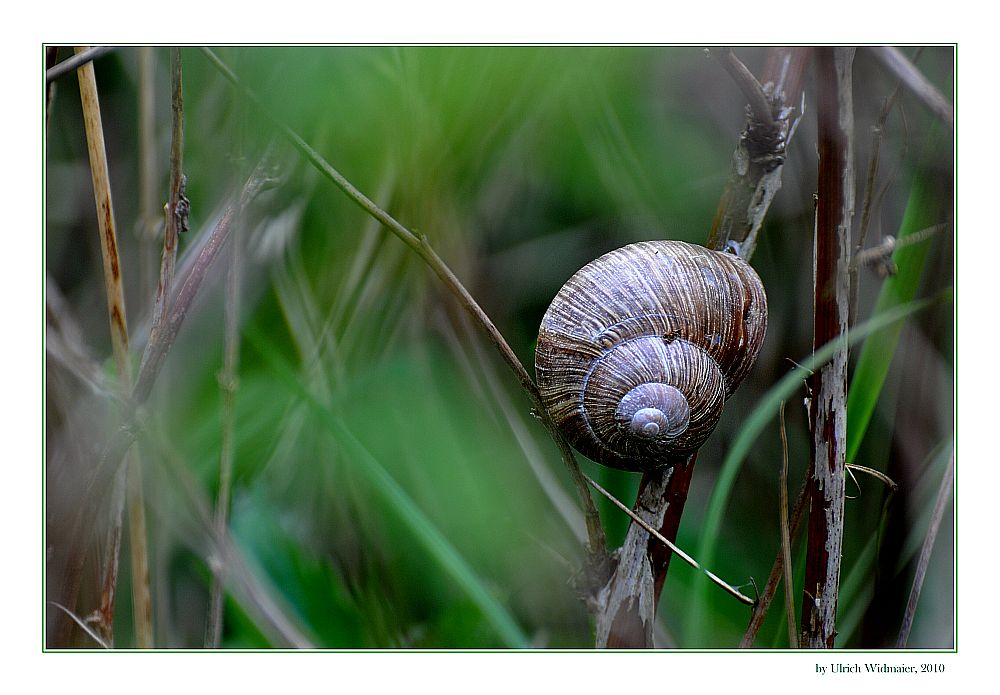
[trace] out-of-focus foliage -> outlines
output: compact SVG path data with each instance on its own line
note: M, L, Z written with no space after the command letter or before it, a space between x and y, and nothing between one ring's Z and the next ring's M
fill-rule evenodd
M452 298L420 261L277 138L266 116L239 96L197 48L183 50L186 130L184 165L193 212L180 250L182 266L270 142L277 182L248 209L240 235L242 247L241 340L231 532L237 555L226 605L223 647L284 647L293 633L318 648L480 648L522 646L586 648L592 644L590 619L571 582L581 563L582 520L563 465L508 371ZM353 183L404 224L427 237L529 366L538 323L549 300L573 271L605 251L644 238L705 242L743 120L743 98L719 65L695 47L258 47L218 49L273 115L296 131ZM883 471L902 486L890 499L880 481L859 475L847 504L840 646L879 647L893 643L953 429L952 306L939 303L906 323L855 462ZM225 277L229 254L221 255L157 382L141 442L149 520L157 646L198 647L203 639L213 549L208 530L218 484ZM681 547L695 549L720 464L746 413L811 345L812 220L816 154L810 85L805 108L754 262L770 296L769 334L760 360L701 454L679 538ZM76 84L72 76L58 82L46 128L46 271L79 331L78 349L103 365L110 353L95 216ZM139 208L139 140L154 144L157 200L166 200L170 119L167 48L155 49L156 132L138 128L138 48L122 48L96 62L134 351L143 349L159 259L155 242L141 239L145 221L162 213ZM898 232L916 175L934 192L925 207L934 223L951 219L952 137L904 91L879 135L880 163L867 246ZM716 544L713 571L735 583L764 582L778 548L779 436L776 425L757 441L739 474ZM67 472L90 466L106 431L80 424L94 419L93 402L74 371L50 354L47 375L48 518L73 514ZM673 563L659 613L663 643L691 647L734 647L747 623L747 611L684 564ZM952 526L940 532L910 645L952 647L954 594ZM876 116L896 84L863 49L855 61L858 200L863 200ZM934 296L952 285L951 232L931 237L916 296ZM792 498L808 463L808 434L799 400L787 405ZM948 93L954 76L951 48L927 48L916 64ZM585 471L630 504L639 478L584 462ZM90 554L75 607L83 615L95 608L96 552ZM862 269L857 320L869 318L882 279ZM117 641L130 644L127 562L123 562ZM774 608L757 645L784 647L784 617ZM623 538L628 519L602 501L600 510L613 545ZM752 69L758 68L763 48L739 52ZM49 556L66 552L50 526ZM90 646L81 632L69 644Z

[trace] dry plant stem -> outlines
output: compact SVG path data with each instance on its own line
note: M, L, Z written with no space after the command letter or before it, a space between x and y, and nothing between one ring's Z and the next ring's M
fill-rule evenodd
M942 521L947 504L950 499L954 478L954 449L950 457L939 488L929 527L922 546L914 578L895 648L901 649L906 647L929 563L936 537Z
M618 555L618 564L602 595L602 610L597 613L595 644L599 648L652 648L656 607L672 554L637 523L632 523ZM656 471L642 476L634 511L666 538L675 541L697 456L693 454Z
M541 399L536 385L492 321L431 246L425 236L416 234L397 221L357 189L290 128L274 119L252 91L243 85L238 76L210 50L205 48L203 52L228 81L240 89L249 102L255 105L311 164L339 188L355 203L389 230L416 253L433 271L487 335L532 401L534 410L557 445L573 480L585 517L588 534L588 562L592 571L600 575L606 572L608 565L607 544L598 513L582 473L571 449L549 417Z
M798 644L793 593L793 585L791 561L791 542L788 518L788 492L787 488L788 468L788 446L785 422L785 404L782 400L779 412L780 430L782 449L782 468L780 477L779 496L781 543L781 555L784 568L786 618L788 627L789 648L798 649Z
M129 342L109 176L96 81L92 63L86 61L78 70L81 98L101 240L102 257L113 353L124 393L130 391L132 377L129 359ZM152 645L152 613L148 582L148 562L140 468L136 451L127 452L127 467L114 476L111 514L98 626L102 637L107 644L113 644L113 620L121 535L122 501L127 503L132 557L134 618L137 646L147 647ZM85 54L86 48L76 48L78 55ZM127 486L127 495L121 489Z
M114 647L114 614L120 562L120 555L125 503L125 493L127 473L131 465L131 448L126 454L125 465L119 468L111 482L110 501L110 514L103 553L100 603L95 617L96 628L101 637L102 642L110 648Z
M898 489L898 485L889 477L883 473L875 469L857 464L851 464L847 463L845 467L848 472L857 471L865 473L883 482L894 494Z
M767 120L759 117L763 106L752 107L732 160L728 181L717 210L708 244L710 248L731 250L747 260L753 255L761 226L774 196L781 187L781 177L786 147L800 114L802 84L810 49L805 48L772 49L765 72L763 92L768 94L770 101ZM749 72L730 51L723 62L731 73L738 76ZM745 76L737 80L745 93L758 91L745 86L750 82ZM740 67L730 67L736 62Z
M110 183L96 81L92 64L85 64L79 71L81 102L87 138L89 159L98 217L106 296L108 308L113 356L121 377L127 386L131 376L128 357L129 343L125 317L125 306L114 219Z
M755 607L748 627L739 645L740 649L751 648L762 626L774 597L785 573L785 564L783 548L779 548L774 562L763 591ZM806 486L803 482L789 524L789 538L793 539L797 537L804 515L808 499Z
M718 249L730 248L749 262L756 244L756 237L771 202L780 185L785 149L794 129L802 96L803 77L812 49L779 47L768 50L761 82L774 103L771 112L778 115L773 123L759 123L751 113L735 151L727 185L722 195L709 239L709 246ZM597 614L597 647L651 648L655 611L668 571L671 554L638 524L632 524L619 554L617 567L605 591L603 610ZM697 457L692 455L687 461L643 475L634 510L669 540L676 539Z
M82 51L78 50L74 56L51 67L46 70L46 82L50 83L63 76L71 73L83 65L109 53L115 49L111 46L95 46Z
M171 48L172 120L172 135L170 157L170 180L169 199L164 208L165 221L163 247L160 272L153 312L150 341L163 329L161 321L170 293L175 270L178 238L178 218L176 213L181 194L184 130L182 65L179 48Z
M950 128L954 129L954 108L944 96L912 63L899 49L891 46L876 46L869 49L880 63L897 77L909 91Z
M771 104L761 85L749 69L736 56L731 48L709 50L723 66L746 97L754 117L759 122L766 123L774 120Z
M132 451L127 455L127 505L129 520L133 604L135 635L135 646L140 649L151 649L154 645L152 600L150 584L148 547L142 477L142 470L137 448L133 447Z
M689 565L702 572L714 583L746 605L753 605L754 601L707 569L703 567L693 558L663 536L654 528L610 493L588 476L584 475L587 482L596 490L643 528L657 540L663 544Z
M854 49L820 47L817 51L819 170L817 212L814 249L814 349L847 334L849 313L848 265L849 261L849 235L854 206L852 71ZM834 646L844 518L846 431L847 343L829 362L811 376L812 467L807 482L810 505L803 600L801 643L806 649L830 648Z

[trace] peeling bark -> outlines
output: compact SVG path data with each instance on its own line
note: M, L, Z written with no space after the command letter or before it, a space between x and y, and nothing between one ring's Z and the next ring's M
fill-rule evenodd
M819 184L815 231L814 282L814 349L840 337L844 344L826 365L811 377L812 469L807 485L810 507L801 632L804 648L833 648L836 635L836 616L843 532L846 439L847 337L849 310L848 268L850 227L854 208L853 119L851 72L854 48L824 48L817 51L819 170Z

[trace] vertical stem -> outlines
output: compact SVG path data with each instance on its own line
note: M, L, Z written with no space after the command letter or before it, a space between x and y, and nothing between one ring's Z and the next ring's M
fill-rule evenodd
M223 366L219 376L222 405L221 443L219 475L219 483L214 522L218 549L223 547L221 540L226 537L230 507L235 434L235 404L238 382L240 343L239 330L240 296L242 260L241 230L244 218L243 209L241 204L236 210L233 226L225 293L224 349ZM221 644L224 608L226 564L224 553L219 553L213 568L205 643L206 648L217 649ZM243 136L241 132L237 137L238 161L243 161ZM241 129L245 122L242 117L239 122ZM243 100L238 97L241 107Z
M138 148L139 152L138 171L139 208L137 236L139 240L140 254L140 286L143 296L153 288L155 273L155 244L160 216L157 209L157 170L155 112L155 71L154 48L145 46L138 49Z
M125 307L112 202L110 181L96 81L93 64L89 62L78 68L81 99L98 220L113 353L124 395L130 393L132 380ZM128 506L133 579L133 594L136 640L138 647L152 646L152 614L148 583L148 571L141 475L137 453L132 449L127 455L126 468L115 476L113 484L111 519L104 568L101 600L99 631L108 644L113 644L113 619L119 560L123 503ZM77 47L78 54L84 51L86 47Z
M129 531L135 640L136 648L149 649L153 647L153 617L149 573L148 549L142 478L142 470L137 448L134 446L127 457L127 502L129 521Z
M128 386L131 379L131 374L128 356L129 344L125 314L125 305L118 251L109 174L96 81L93 64L89 61L78 69L82 109L87 139L89 159L98 218L106 295L108 308L113 356L121 378ZM86 47L76 47L76 53L82 52Z
M102 580L97 630L103 642L111 647L115 644L113 631L115 603L119 569L121 541L125 503L125 490L128 465L119 467L111 482L110 509L107 533L102 561ZM130 455L131 450L125 456Z
M854 206L853 121L851 71L854 49L828 48L817 49L819 175L814 264L814 349L838 338L846 338L849 314L848 269L849 257L849 233ZM846 340L830 361L811 377L812 469L807 483L810 507L801 632L803 646L807 648L832 648L834 644L843 534L846 434L847 345Z
M672 555L671 551L639 525L632 522L619 555L622 559L609 583L608 600L604 610L598 615L596 647L601 648L622 648L637 649L653 647L653 630L656 608ZM697 457L696 452L665 467L643 474L634 511L671 542L675 541Z
M619 554L620 560L608 584L606 601L596 616L596 648L639 649L652 648L656 598L659 588L655 584L655 578L662 574L656 570L662 570L669 562L671 553L639 524L632 522ZM676 529L664 524L664 517L670 505L662 501L674 499L683 504L683 498L668 495L667 491L674 477L689 480L694 461L694 456L644 475L634 509L635 513L653 528L658 529L663 536L672 541L676 538Z
M155 213L157 168L155 121L155 72L154 49L147 46L138 48L139 62L139 226L138 230L140 265L140 277L139 286L144 297L152 286L155 269L155 243L158 217ZM131 558L134 576L133 603L136 616L136 647L151 648L154 642L148 554L147 534L142 493L142 472L135 447L127 457L129 499L140 501L129 505L129 527L131 531Z
M214 522L216 538L225 538L228 526L234 453L235 415L235 402L238 385L239 353L239 290L241 281L239 232L241 215L238 211L230 249L230 263L226 280L225 335L224 361L219 380L222 402L222 420L219 483ZM223 622L224 587L226 568L224 557L218 556L213 568L205 647L215 650L220 646Z
M170 288L173 280L177 253L178 231L177 208L181 197L184 135L182 67L180 48L171 48L171 85L172 135L170 155L170 171L169 198L164 207L165 222L163 247L159 279L153 312L150 342L162 329L162 318L170 293Z

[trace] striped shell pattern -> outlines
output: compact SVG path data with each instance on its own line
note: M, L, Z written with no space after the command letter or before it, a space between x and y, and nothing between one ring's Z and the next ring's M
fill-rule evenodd
M641 471L672 464L677 457L697 450L710 434L721 416L723 404L747 375L763 343L767 319L766 295L759 278L750 265L736 256L677 241L651 241L632 244L602 256L581 269L565 283L543 317L537 344L535 366L539 389L548 412L575 448L594 461L616 468Z

